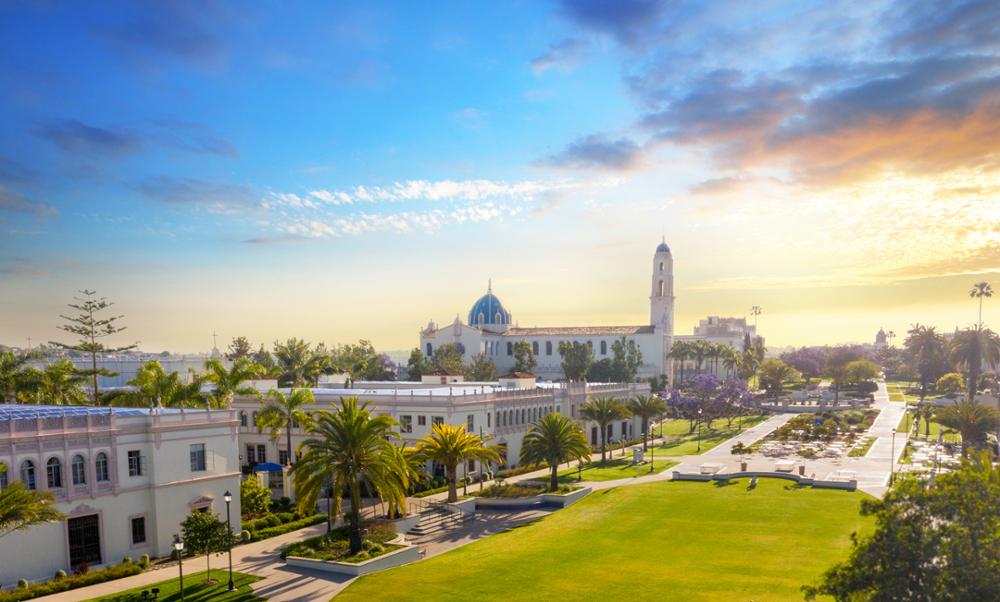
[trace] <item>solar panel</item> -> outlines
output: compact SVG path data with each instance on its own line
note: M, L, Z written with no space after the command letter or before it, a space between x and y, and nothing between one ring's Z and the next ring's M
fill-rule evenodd
M116 407L112 408L91 406L59 406L16 404L0 404L0 420L46 418L56 418L64 416L70 417L91 415L96 416L109 415L113 409L115 416L123 417L130 416L149 416L149 408L131 407ZM178 408L157 409L157 413L180 413ZM193 413L198 409L190 408Z

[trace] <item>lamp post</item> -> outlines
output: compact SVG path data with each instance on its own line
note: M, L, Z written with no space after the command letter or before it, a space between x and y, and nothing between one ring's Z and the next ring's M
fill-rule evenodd
M228 548L229 564L229 575L228 592L232 592L236 591L233 580L232 557L231 553L232 549L232 534L230 514L230 506L232 499L232 494L227 490L224 494L224 499L226 503L227 511Z
M180 600L183 602L184 598L183 573L182 564L182 559L183 541L176 534L172 546L178 553L180 585Z
M700 453L701 449L700 442L701 418L702 413L702 409L699 408L698 413L699 418L698 421L698 434L697 439L698 443L697 448L697 453Z
M894 481L894 465L895 461L894 454L894 440L896 432L896 428L892 428L892 441L891 445L890 466L890 470L889 485L891 486Z

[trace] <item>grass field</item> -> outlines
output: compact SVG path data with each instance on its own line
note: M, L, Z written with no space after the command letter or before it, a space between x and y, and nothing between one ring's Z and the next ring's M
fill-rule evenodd
M923 420L919 420L913 433L909 440L918 440L923 441L927 440L936 441L941 427L937 422L931 421L929 425L930 429L930 437L926 436L927 428L927 422ZM944 442L959 443L961 438L959 434L951 429L945 428L943 438Z
M209 585L201 583L206 579L206 571L200 571L184 577L184 602L205 602L209 600L223 602L265 602L265 598L254 596L250 584L261 580L263 578L234 572L233 577L237 592L227 593L229 575L228 570L211 569L211 578L217 580L217 584ZM87 602L133 602L141 600L141 592L156 588L160 590L157 602L180 602L180 593L178 577L161 582L86 601Z
M631 454L623 458L617 458L601 464L599 460L585 466L582 472L582 481L606 481L639 476L635 467L631 463ZM558 477L560 483L577 483L578 469L574 467L560 471ZM653 465L655 473L659 473L678 464L676 461L654 459ZM643 476L650 474L648 465L640 466Z
M851 531L869 531L872 523L857 513L864 493L803 488L783 480L761 479L754 490L748 490L747 478L723 483L664 482L613 488L596 492L573 505L544 518L414 564L360 578L337 597L334 602L452 601L477 600L572 602L631 600L722 602L755 600L800 602L803 598L800 587L817 579L830 565L847 557Z
M679 436L680 438L671 440L657 444L655 454L660 455L677 457L687 455L693 455L705 452L734 437L745 430L766 420L767 416L743 417L742 424L743 429L737 429L740 420L734 420L732 429L726 428L727 421L723 420L713 421L711 429L701 426L701 451L697 452L698 444L698 436L697 432L688 435L689 426L687 420L671 420L663 423L663 435ZM659 425L655 430L658 437L660 433Z

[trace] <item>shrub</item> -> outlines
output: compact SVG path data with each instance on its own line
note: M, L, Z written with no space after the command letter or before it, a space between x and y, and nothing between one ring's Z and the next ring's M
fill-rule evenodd
M277 500L271 501L270 504L270 511L273 513L291 512L293 510L291 501L289 497L283 496Z
M258 482L255 477L241 482L240 487L240 501L242 516L249 518L255 518L263 515L269 510L271 490Z
M431 489L415 494L411 497L417 498L421 498L440 493L444 492L448 490L447 486Z
M281 535L307 527L322 523L326 520L326 515L318 514L300 520L291 522L283 525L267 528L256 531L253 535L254 540L258 541Z
M131 557L127 556L125 556L122 561L122 564L132 564L132 560Z
M144 569L148 567L150 560L148 554L143 554L140 558L138 564L140 567Z
M170 558L172 561L176 561L180 559L180 553L177 549L173 549L170 554Z
M370 558L370 557L369 553L365 551L360 551L354 558L358 561L366 560Z
M282 512L284 513L279 513L275 515L279 520L281 524L286 524L294 521L292 512Z
M550 466L545 462L540 462L542 463L521 466L512 468L507 470L502 470L497 473L496 477L505 479L508 478L547 468Z
M252 537L250 531L246 530L243 530L240 535L240 541L245 543L246 542L250 542Z
M23 579L20 579L17 583L17 589L26 589L28 588L28 584L27 580Z
M19 602L83 587L126 577L141 573L142 569L136 565L118 565L101 570L83 573L47 582L28 586L26 580L18 581L19 589L0 593L0 602ZM23 581L25 587L20 587Z
M63 579L67 577L67 573L63 570L59 569L55 574L53 579L58 580Z

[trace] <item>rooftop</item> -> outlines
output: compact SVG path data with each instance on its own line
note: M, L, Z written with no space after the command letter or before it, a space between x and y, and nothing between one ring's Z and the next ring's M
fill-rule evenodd
M70 417L91 415L96 416L109 415L113 412L114 416L149 416L149 407L113 407L91 406L66 406L15 404L0 404L0 420L46 418L58 418L64 416ZM159 414L181 413L179 408L159 408L155 411ZM191 408L190 412L198 412L197 408Z
M506 337L541 336L574 336L628 335L641 334L651 334L655 332L655 326L646 325L644 326L606 326L584 327L561 327L539 328L512 328L500 336Z

